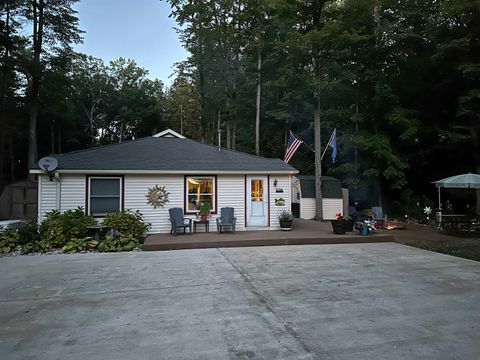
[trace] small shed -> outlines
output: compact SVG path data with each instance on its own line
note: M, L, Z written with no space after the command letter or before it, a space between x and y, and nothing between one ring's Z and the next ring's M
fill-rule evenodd
M19 219L34 220L37 216L37 189L38 187L37 182L26 179L6 186L0 197L0 220L7 219Z
M305 219L314 219L316 214L315 196L316 198L315 183L315 175L297 175L296 179L292 179L292 200L300 204L300 218ZM341 181L336 178L328 176L322 176L323 217L325 221L335 219L335 215L338 213L344 213L344 198L342 190Z

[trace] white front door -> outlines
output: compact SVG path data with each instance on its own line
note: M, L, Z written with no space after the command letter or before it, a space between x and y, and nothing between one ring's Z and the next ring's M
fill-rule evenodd
M247 226L268 226L268 180L267 176L247 176L247 188L246 190L247 194L246 198L247 202Z

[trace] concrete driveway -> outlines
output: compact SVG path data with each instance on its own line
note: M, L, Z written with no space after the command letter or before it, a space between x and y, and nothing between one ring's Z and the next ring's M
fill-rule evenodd
M480 359L480 263L390 243L370 244L293 246L190 250L168 252L34 256L0 259L0 359L9 359L267 359Z

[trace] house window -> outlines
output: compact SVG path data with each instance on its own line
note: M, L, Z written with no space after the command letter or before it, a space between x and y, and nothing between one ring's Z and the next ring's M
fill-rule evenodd
M89 214L95 216L103 216L109 213L115 212L121 209L121 177L89 177Z
M212 212L216 212L215 205L215 177L205 177L186 177L186 192L187 212L193 212L197 211L200 203L209 203Z

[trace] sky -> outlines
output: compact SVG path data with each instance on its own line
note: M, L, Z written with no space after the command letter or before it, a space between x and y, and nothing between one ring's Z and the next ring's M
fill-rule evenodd
M121 57L134 59L138 65L148 70L150 79L158 78L163 81L166 86L170 85L174 78L169 78L173 71L173 63L187 59L187 52L182 47L177 34L174 29L176 23L174 19L168 17L170 13L170 6L165 1L155 0L81 0L75 7L78 12L77 16L80 21L80 28L86 32L82 35L85 43L75 46L75 50L108 61Z

